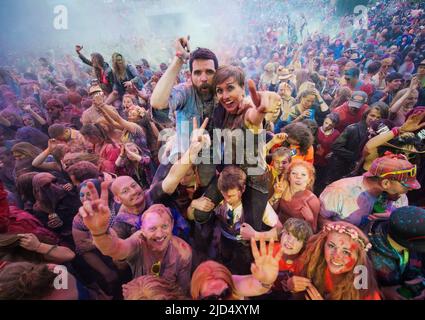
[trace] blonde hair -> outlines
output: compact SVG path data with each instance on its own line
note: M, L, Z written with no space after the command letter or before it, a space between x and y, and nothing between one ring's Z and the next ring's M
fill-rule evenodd
M124 297L124 300L188 300L188 297L184 293L182 289L175 283L163 278L152 275L145 275L131 281L132 282L127 283L132 286L136 284L138 288L136 296L128 297Z
M197 300L202 298L201 293L202 286L208 281L213 280L223 280L229 287L232 291L232 295L230 300L236 300L242 297L238 294L234 284L230 270L223 265L217 262L209 260L200 264L195 270L192 276L191 283L191 293L192 299Z

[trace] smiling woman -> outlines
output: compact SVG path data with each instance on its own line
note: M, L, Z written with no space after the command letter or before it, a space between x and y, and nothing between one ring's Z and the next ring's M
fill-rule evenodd
M353 225L345 222L332 222L324 226L321 232L311 237L304 252L301 257L297 266L296 275L288 280L288 289L292 292L301 292L306 291L305 296L306 300L379 300L380 298L378 289L373 269L367 253L371 246L367 237L362 231ZM362 266L367 269L363 272L354 271L357 266ZM362 277L362 286L355 286L360 281L355 277Z

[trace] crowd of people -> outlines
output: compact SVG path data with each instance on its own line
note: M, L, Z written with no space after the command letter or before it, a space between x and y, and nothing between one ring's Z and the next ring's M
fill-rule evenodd
M75 46L74 57L67 55L58 63L45 58L0 68L0 299L87 300L219 300L246 299L323 300L425 300L425 4L388 0L369 5L366 28L353 28L349 17L340 18L340 33L331 36L324 29L310 34L305 15L298 26L280 12L275 22L269 15L259 28L255 23L248 40L239 42L231 56L205 48L192 49L189 37L176 39L171 60L156 67L144 59L130 64L121 53L88 53L81 44ZM57 285L57 277L67 277L66 288ZM278 27L284 16L287 28Z

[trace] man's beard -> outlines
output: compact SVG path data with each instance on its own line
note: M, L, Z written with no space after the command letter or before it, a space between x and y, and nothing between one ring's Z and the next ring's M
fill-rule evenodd
M195 88L197 92L203 99L204 100L211 100L213 95L212 85L204 84L198 87L195 86ZM202 90L204 89L209 89L207 90Z

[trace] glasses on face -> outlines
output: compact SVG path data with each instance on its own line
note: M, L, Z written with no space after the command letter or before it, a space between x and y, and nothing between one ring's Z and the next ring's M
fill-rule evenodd
M410 189L411 187L405 183L407 182L405 181L394 180L396 179L393 180L396 181L401 184L404 188Z
M222 291L219 295L211 295L204 297L203 297L199 300L228 300L232 293L232 290L228 287Z
M151 269L151 273L156 276L159 277L160 275L161 265L161 261L158 261L152 265Z
M417 169L416 164L415 166L409 169L405 169L396 171L388 172L379 176L381 178L382 178L389 175L393 175L406 174L410 177L412 178L416 177Z

